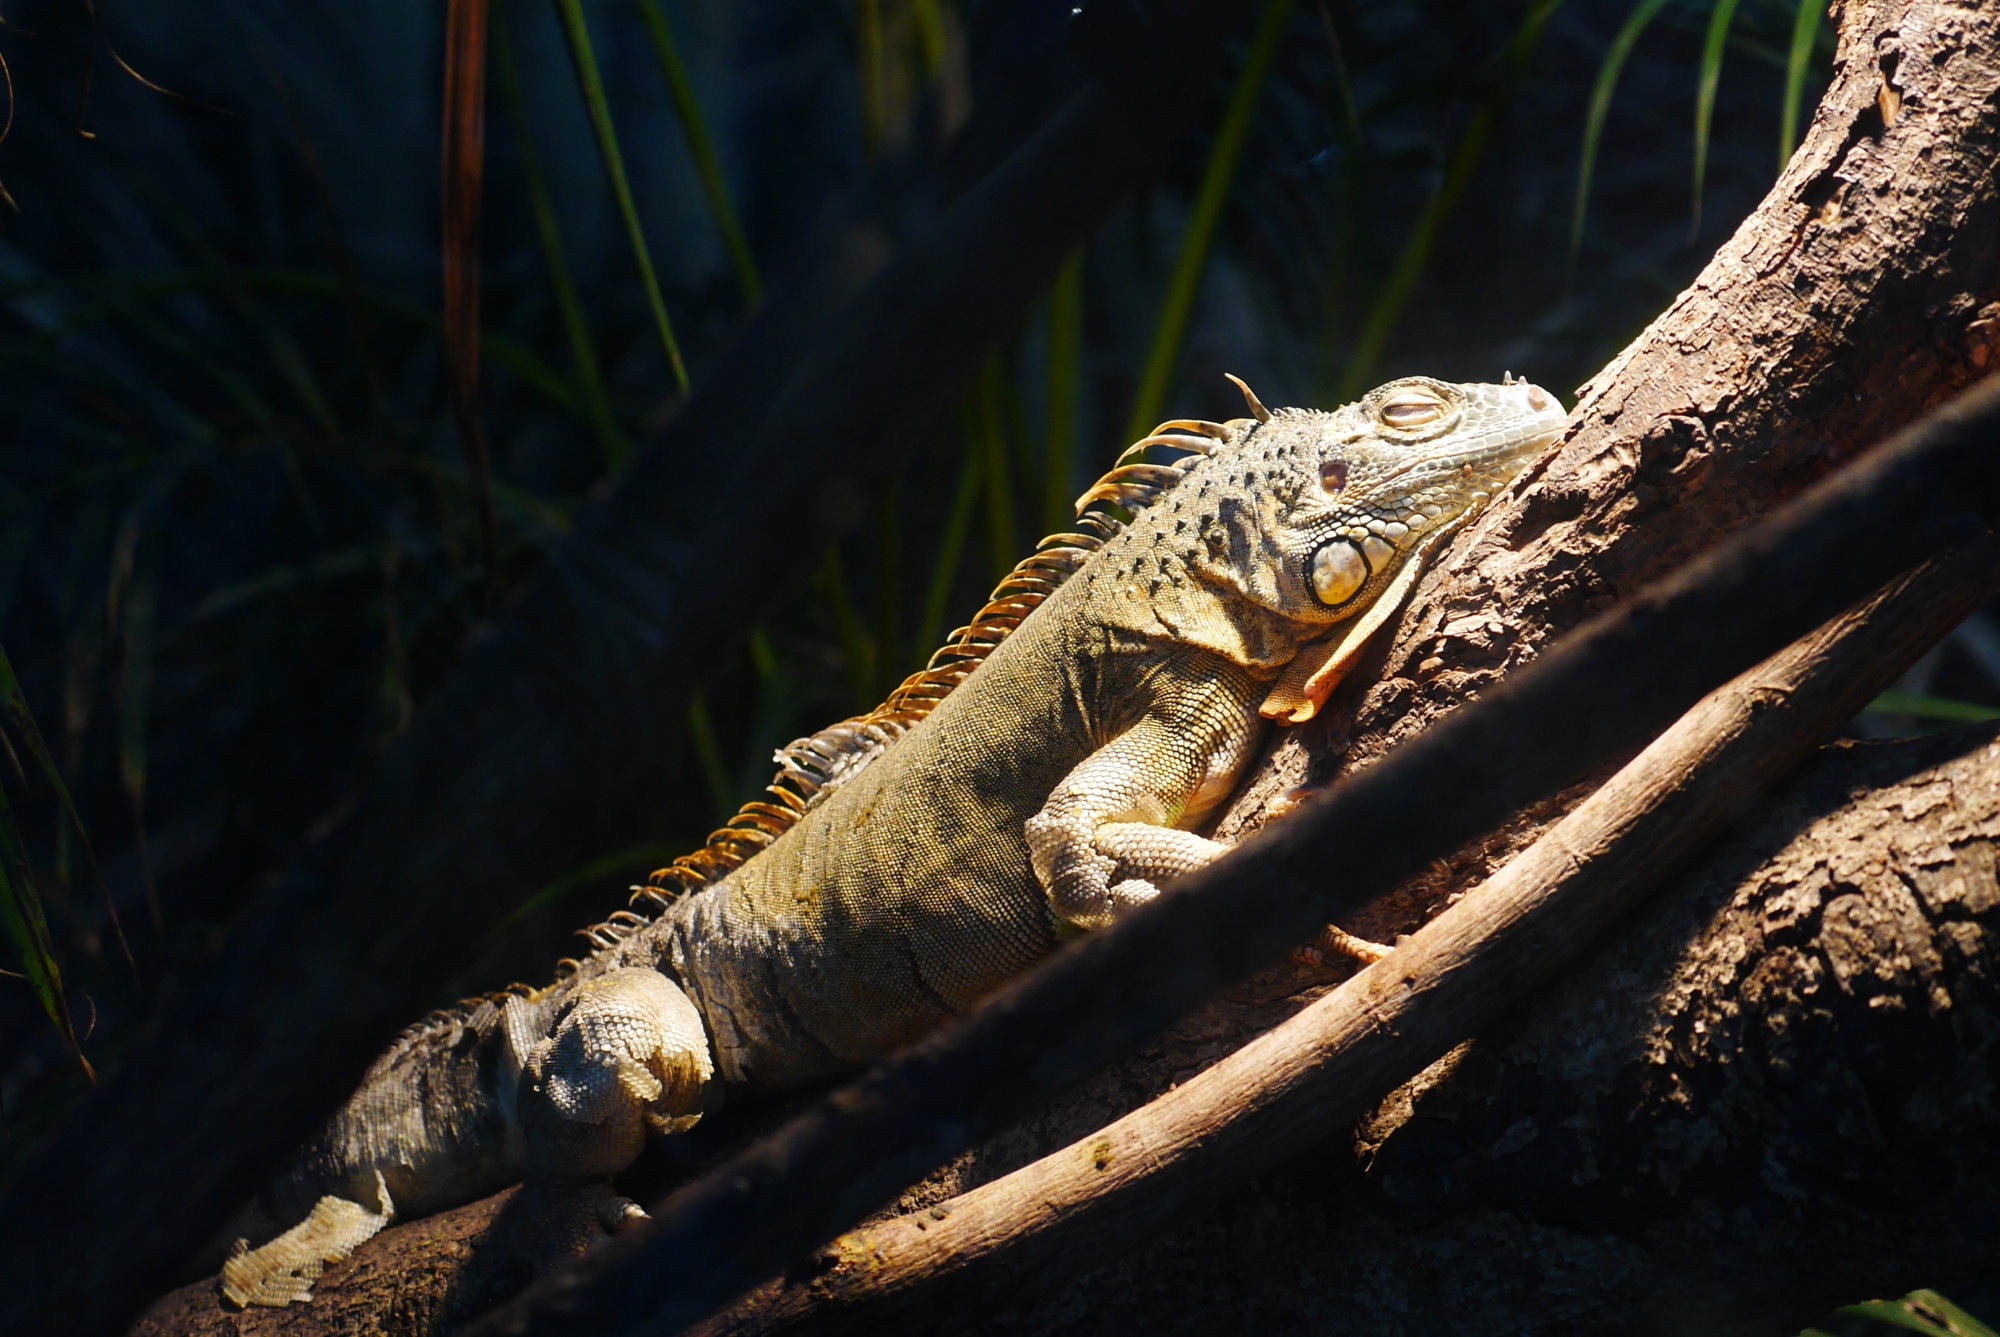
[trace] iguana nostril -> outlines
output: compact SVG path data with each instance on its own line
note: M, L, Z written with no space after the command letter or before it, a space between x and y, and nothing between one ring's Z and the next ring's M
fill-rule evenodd
M1546 410L1551 405L1551 398L1540 386L1530 384L1527 390L1527 403L1532 410L1538 412Z

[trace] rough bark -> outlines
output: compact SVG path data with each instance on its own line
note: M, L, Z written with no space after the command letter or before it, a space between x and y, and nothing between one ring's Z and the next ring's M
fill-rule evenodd
M1792 1333L1836 1303L1992 1277L1991 1205L2000 1186L1995 1037L2000 1035L2000 893L1992 862L2000 824L2000 742L1988 728L1905 743L1834 746L1677 894L1510 1028L1456 1054L1399 1092L1345 1144L1296 1162L1207 1217L1042 1302L967 1320L965 1331L1134 1333L1269 1330L1385 1334L1619 1332Z
M1402 1079L1479 1034L1553 975L1567 974L1610 928L1671 887L1683 861L1974 608L2000 584L2000 549L1989 543L1923 568L1712 694L1507 865L1398 946L1395 953L1183 1085L1078 1142L933 1209L849 1232L816 1254L812 1266L760 1289L700 1328L703 1337L758 1337L799 1328L875 1331L890 1314L943 1319L1071 1281L1095 1260L1121 1255L1324 1140L1329 1126L1366 1112Z

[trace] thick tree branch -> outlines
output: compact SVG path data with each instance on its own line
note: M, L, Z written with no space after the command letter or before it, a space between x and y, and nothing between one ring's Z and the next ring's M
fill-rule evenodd
M1765 199L1688 288L1626 349L1581 389L1565 443L1500 496L1418 588L1379 674L1356 679L1348 703L1288 737L1222 828L1231 831L1309 773L1319 784L1368 764L1537 654L1563 633L1747 524L1837 465L2000 365L2000 16L1991 7L1931 0L1853 0L1836 6L1840 55L1810 132Z
M1934 1284L1993 1319L1992 1203L2000 1192L2000 891L1993 860L2000 829L2000 748L1993 725L1957 735L1826 748L1731 840L1540 1000L1402 1088L1349 1139L1329 1120L1327 1142L1210 1211L1184 1214L1171 1233L1043 1299L977 1310L982 1331L1130 1336L1218 1330L1338 1332L1348 1337L1471 1331L1498 1336L1639 1330L1758 1337L1796 1331L1838 1304Z
M1396 955L1190 1081L1091 1136L968 1193L843 1236L791 1279L764 1287L706 1326L711 1337L795 1329L882 1330L888 1323L938 1325L1058 1287L1155 1233L1200 1215L1214 1198L1291 1159L1372 1106L1394 1081L1478 1032L1550 974L1572 975L1568 960L1661 883L1722 822L1750 807L1757 792L1994 589L2000 569L1991 544L1923 568L1708 698L1501 872L1417 934ZM157 1306L135 1336L236 1332L307 1337L354 1330L415 1337L440 1331L497 1296L493 1250L505 1236L487 1237L504 1197L386 1233L322 1282L318 1307L235 1317L223 1312L212 1282L188 1287Z

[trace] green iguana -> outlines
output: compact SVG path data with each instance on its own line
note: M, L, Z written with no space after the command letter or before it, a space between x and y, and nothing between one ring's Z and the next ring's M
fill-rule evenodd
M1048 538L1000 584L981 613L879 708L782 749L777 779L700 850L656 874L627 910L585 933L597 950L543 989L517 987L436 1015L406 1032L372 1066L355 1095L243 1219L246 1235L307 1219L254 1252L241 1243L222 1271L225 1294L242 1305L304 1300L321 1267L378 1230L391 1214L426 1215L522 1181L534 1249L552 1261L645 1214L611 1186L653 1132L691 1127L727 1088L788 1089L854 1070L955 1016L1049 952L1064 932L1100 929L1227 848L1196 833L1249 764L1266 718L1295 723L1313 715L1373 630L1395 612L1432 553L1564 427L1556 398L1510 375L1500 385L1397 379L1338 411L1266 410L1239 380L1253 418L1162 423L1079 500L1075 531ZM1152 449L1178 452L1172 464L1145 461Z

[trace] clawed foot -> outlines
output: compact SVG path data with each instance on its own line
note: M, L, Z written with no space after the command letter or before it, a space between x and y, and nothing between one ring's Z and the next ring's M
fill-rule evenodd
M1264 811L1264 819L1266 823L1284 820L1290 816L1318 791L1307 785L1300 785L1285 790L1268 802Z
M538 1278L607 1239L651 1219L639 1204L619 1194L608 1181L556 1182L532 1180L524 1184L514 1210L519 1251L528 1258Z

